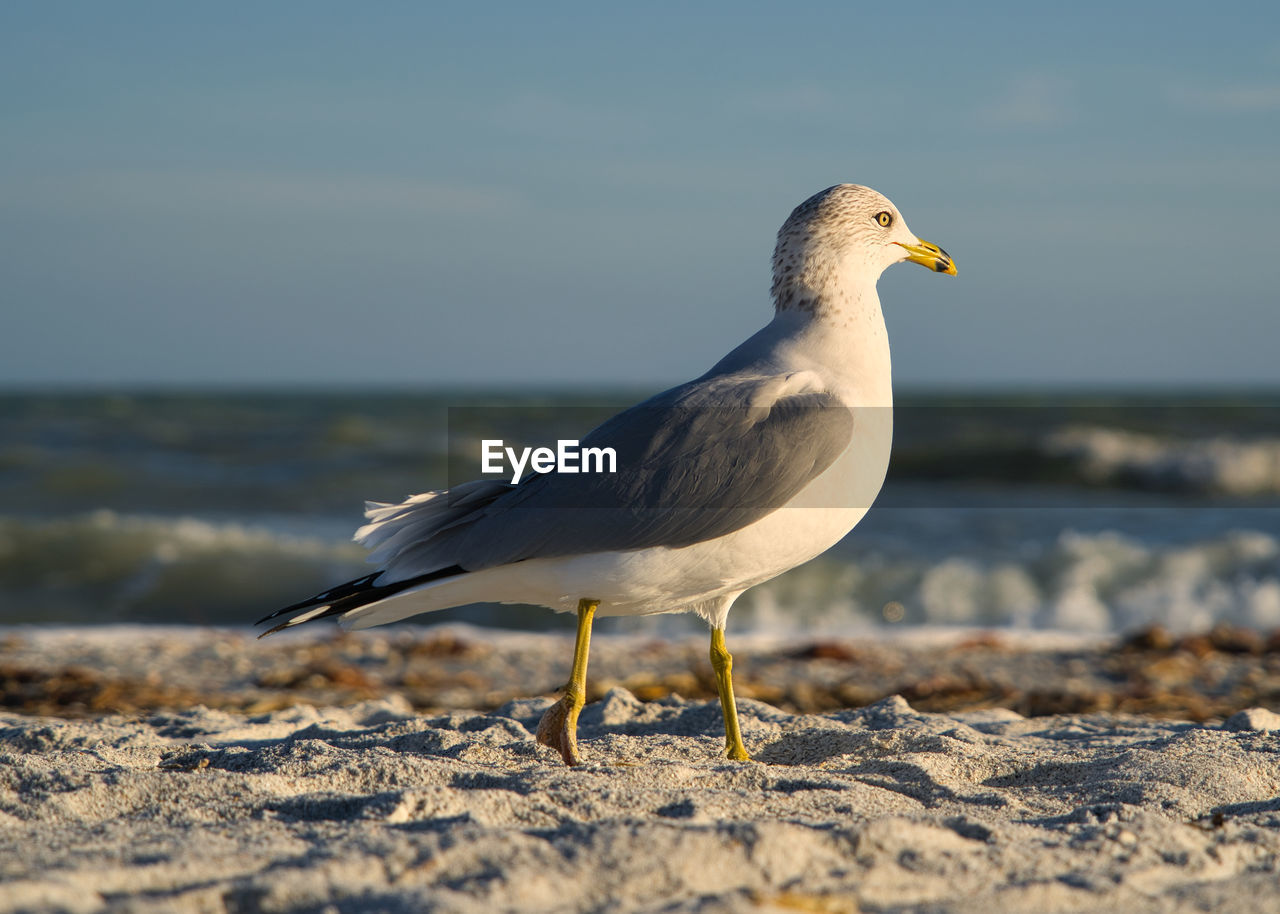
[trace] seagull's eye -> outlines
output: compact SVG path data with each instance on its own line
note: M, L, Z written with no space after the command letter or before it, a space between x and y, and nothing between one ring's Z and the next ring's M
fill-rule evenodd
M892 214L887 211L883 211L874 216L879 226L887 228L892 224L893 220Z

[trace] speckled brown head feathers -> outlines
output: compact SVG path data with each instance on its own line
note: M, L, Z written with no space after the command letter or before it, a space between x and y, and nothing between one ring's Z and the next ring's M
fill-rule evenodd
M843 184L824 189L796 207L779 231L773 259L772 295L777 311L798 310L821 314L829 300L859 294L864 283L873 287L882 270L903 258L903 249L893 242L905 239L915 241L893 203L879 193L862 185Z

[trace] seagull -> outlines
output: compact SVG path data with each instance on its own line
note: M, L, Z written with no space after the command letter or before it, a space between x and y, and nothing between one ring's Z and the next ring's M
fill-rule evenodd
M570 678L561 698L544 713L535 738L558 751L567 765L581 764L576 732L585 692L590 637L594 616L694 612L711 627L710 653L725 725L725 758L750 761L739 727L725 627L730 609L743 592L817 556L842 539L863 517L883 485L893 432L890 347L876 284L885 268L904 260L955 276L955 263L943 249L914 235L891 200L864 185L839 184L813 195L793 211L779 230L772 263L773 319L700 377L655 396L606 420L580 440L581 447L615 448L616 473L541 472L514 483L490 478L416 495L398 503L366 503L366 523L354 534L379 570L277 611L258 623L288 617L263 634L332 616L346 629L361 629L472 602L526 603L577 614L578 624Z

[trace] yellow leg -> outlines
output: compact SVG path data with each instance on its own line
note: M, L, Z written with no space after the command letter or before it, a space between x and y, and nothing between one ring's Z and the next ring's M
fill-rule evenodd
M544 713L537 730L536 738L538 742L556 749L560 752L566 764L572 766L580 764L580 757L577 750L576 729L579 714L585 703L586 675L592 623L599 601L581 599L578 608L578 625L571 676L561 699Z
M710 658L717 680L717 685L725 724L726 738L725 754L727 758L742 761L749 761L750 757L742 741L737 714L732 681L732 657L725 645L723 629L714 628L711 635Z

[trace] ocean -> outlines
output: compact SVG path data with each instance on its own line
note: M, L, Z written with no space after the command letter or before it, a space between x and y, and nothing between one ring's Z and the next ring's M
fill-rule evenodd
M1280 627L1280 397L1262 393L1200 395L920 393L898 397L894 452L885 489L863 522L830 553L742 596L729 622L735 631L840 632L914 625L982 626L1112 633L1152 624L1189 632L1223 622L1263 629ZM369 570L352 538L366 499L390 501L458 481L457 443L474 441L480 420L497 422L514 438L539 444L582 435L597 422L650 392L215 392L86 391L0 393L0 625L149 623L246 626L267 612ZM568 622L541 608L484 605L419 618L529 629L565 628ZM703 624L684 615L600 621L603 629L681 633Z

